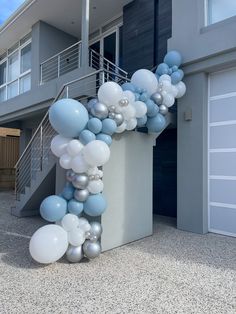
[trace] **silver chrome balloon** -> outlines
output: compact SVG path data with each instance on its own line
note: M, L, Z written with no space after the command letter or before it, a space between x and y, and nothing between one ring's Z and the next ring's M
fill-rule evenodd
M101 177L97 174L95 175L94 176L94 180L99 180L100 178Z
M90 223L91 228L90 231L90 233L91 236L97 236L95 237L100 238L103 230L101 224L98 222L94 222L96 221Z
M114 119L116 115L115 112L110 112L109 114L109 118L112 119Z
M76 174L73 179L72 183L74 187L80 189L84 189L88 186L89 180L88 176L86 176L88 175L84 173L82 174Z
M115 111L116 107L113 105L108 108L110 113L116 112Z
M165 116L168 112L169 110L167 106L162 104L162 105L159 106L159 113L160 113Z
M69 245L69 246L66 252L66 256L68 261L72 263L76 263L80 261L83 257L83 253L82 246L74 247L76 246Z
M90 175L89 178L89 180L92 180L90 181L95 180L95 175Z
M96 117L100 119L105 119L108 115L108 108L103 104L98 102L94 104L91 109L91 114Z
M119 105L123 107L130 105L129 104L129 100L127 98L123 98L125 99L121 99L119 102Z
M95 258L99 256L101 252L101 246L99 242L93 242L89 240L86 240L83 245L83 252L86 257L90 259L91 259Z
M116 113L115 116L114 121L116 122L117 126L119 126L124 122L124 118L122 114L120 113Z
M74 193L74 197L77 201L81 202L85 202L87 199L89 195L89 191L86 189L78 190L77 188Z
M157 93L152 94L151 98L155 103L160 105L162 103L163 99L162 95L160 93L156 92Z
M71 169L70 169L66 171L66 177L67 181L72 182L74 178L74 176L77 174Z

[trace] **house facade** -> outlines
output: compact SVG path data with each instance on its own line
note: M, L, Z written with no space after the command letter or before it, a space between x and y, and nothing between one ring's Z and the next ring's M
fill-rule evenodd
M117 1L101 0L67 0L29 0L0 28L0 126L21 129L20 152L24 153L18 164L17 172L18 206L12 213L21 216L33 214L41 199L47 194L52 194L62 187L55 185L64 174L59 171L49 156L50 140L53 134L46 121L42 120L53 100L67 96L82 100L94 96L101 79L117 79L124 82L138 68L152 69L161 62L168 48L178 50L183 56L188 91L185 97L178 102L178 140L176 140L176 125L166 130L158 140L154 153L154 203L154 208L159 207L156 213L177 216L177 227L181 229L201 233L210 231L224 233L232 235L236 233L234 192L234 173L236 166L234 160L236 149L231 130L234 126L233 109L234 86L233 81L236 44L233 31L236 22L235 17L229 17L227 12L221 17L215 0L172 0L121 0ZM223 106L218 105L217 112L211 111L218 99L226 103L228 117L225 110L219 111ZM178 151L178 177L176 173L176 146ZM44 170L40 155L49 163ZM227 145L222 136L232 139ZM224 158L225 169L222 168L221 158ZM177 182L177 207L176 205L176 176ZM48 187L47 192L42 187L42 183ZM31 183L32 180L37 181L34 187ZM165 197L171 192L172 197ZM229 11L235 13L232 7Z

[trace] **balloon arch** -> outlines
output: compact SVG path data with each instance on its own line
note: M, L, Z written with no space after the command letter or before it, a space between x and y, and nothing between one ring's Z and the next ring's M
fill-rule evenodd
M62 99L54 103L49 110L49 121L58 134L52 139L51 146L52 153L57 156L61 167L67 169L66 176L67 183L60 195L52 195L43 200L40 207L40 214L47 221L51 223L38 229L32 236L29 247L31 256L38 262L46 264L55 262L65 254L69 262L78 262L85 256L90 259L97 257L101 252L100 238L102 233L102 227L100 223L94 221L90 222L80 215L84 213L91 217L101 216L108 205L103 194L103 171L98 168L108 162L110 155L110 148L113 133L121 133L127 130L133 130L137 127L147 127L149 132L159 132L166 127L166 115L170 107L174 105L175 99L184 96L186 89L185 85L182 81L184 74L180 67L182 60L180 54L176 51L171 51L164 57L164 62L158 66L155 74L149 70L141 69L134 73L130 83L125 83L121 86L114 82L106 82L99 88L97 98L91 100L85 105L73 99Z

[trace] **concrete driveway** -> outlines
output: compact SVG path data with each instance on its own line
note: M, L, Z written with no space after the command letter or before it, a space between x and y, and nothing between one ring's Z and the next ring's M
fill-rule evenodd
M45 222L38 218L29 218L19 219L10 215L10 206L13 201L13 195L8 193L0 193L0 313L48 313L89 313L107 313L111 314L122 313L162 313L196 313L223 314L236 313L236 239L213 234L199 235L180 231L175 228L174 220L157 217L154 228L155 232L153 236L102 254L100 258L91 261L78 264L69 264L64 260L49 266L42 266L35 263L29 255L28 248L29 239L33 232Z

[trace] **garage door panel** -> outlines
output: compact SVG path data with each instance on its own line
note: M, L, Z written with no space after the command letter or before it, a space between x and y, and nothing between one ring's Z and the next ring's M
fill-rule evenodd
M236 148L236 124L232 125L214 126L210 127L210 149L235 148Z
M210 114L209 118L210 122L218 122L230 120L236 120L236 96L232 96L234 97L222 98L224 99L211 100L210 103Z
M210 96L215 96L224 94L231 93L236 91L235 84L236 73L236 69L233 69L225 71L216 73L215 73L211 75L210 86Z
M236 234L236 222L235 224L236 218L236 209L232 208L214 206L210 206L210 228L216 231L220 231L224 233Z
M209 168L210 175L221 176L236 176L236 152L223 152L225 153L219 152L213 152L215 153L210 153L210 170Z
M234 180L221 180L211 179L210 182L210 202L224 203L231 204L236 204L236 181Z

